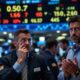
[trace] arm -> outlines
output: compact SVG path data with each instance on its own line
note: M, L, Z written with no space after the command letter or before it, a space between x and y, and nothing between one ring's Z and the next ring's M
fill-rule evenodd
M21 71L23 67L23 64L26 58L27 52L27 50L24 45L23 47L23 44L19 44L19 47L17 51L18 55L18 56L17 60L11 58L11 56L6 56L2 58L1 59L2 64L4 65L4 69L2 71L1 69L0 76L1 80L17 80L17 78L19 75L19 74ZM11 66L11 61L14 61L14 62ZM23 54L24 54L24 55L23 56ZM13 56L13 58L14 58L14 57ZM11 60L11 59L12 59L13 60Z
M11 67L8 65L6 65L10 63L6 61L8 61L7 58L1 58L0 60L2 60L2 63L1 64L3 65L3 69L1 70L0 71L0 80L16 80L16 78L19 74L15 71L13 67ZM4 61L5 61L5 62L4 63ZM5 63L7 64L4 64Z

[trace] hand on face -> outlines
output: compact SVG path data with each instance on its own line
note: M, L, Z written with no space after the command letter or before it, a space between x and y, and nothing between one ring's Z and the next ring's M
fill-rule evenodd
M19 53L20 52L27 53L29 51L28 47L23 40L20 42L19 41L18 48Z
M66 60L66 59L62 61L62 68L64 71L66 73L74 75L77 71L78 69L76 65L70 60Z
M18 54L18 58L17 62L21 64L22 63L25 61L26 57L28 54L29 50L23 40L22 41L18 43L18 48L17 52Z

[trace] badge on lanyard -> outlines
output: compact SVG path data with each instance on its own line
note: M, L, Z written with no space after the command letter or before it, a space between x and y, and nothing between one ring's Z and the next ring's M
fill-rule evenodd
M56 67L57 66L56 63L52 63L52 67Z
M34 67L34 72L38 72L41 71L41 68L39 67L35 68Z

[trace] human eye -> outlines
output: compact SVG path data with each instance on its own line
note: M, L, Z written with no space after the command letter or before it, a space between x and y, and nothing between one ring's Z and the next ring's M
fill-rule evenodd
M76 31L80 30L80 27L76 27Z
M30 43L31 39L31 38L29 38L28 40Z
M73 31L73 28L70 28L70 31Z

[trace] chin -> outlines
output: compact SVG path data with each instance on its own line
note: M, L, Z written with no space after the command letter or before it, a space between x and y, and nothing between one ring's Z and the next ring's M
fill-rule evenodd
M76 43L78 43L78 39L71 39Z
M76 43L80 44L80 38L74 37L70 38Z
M80 43L80 36L72 36L71 39L72 40L76 43Z

